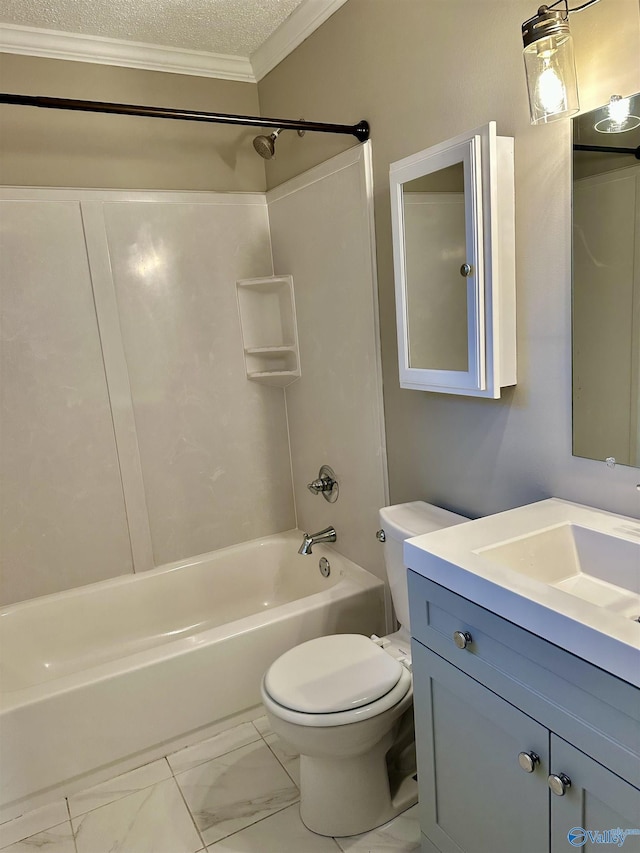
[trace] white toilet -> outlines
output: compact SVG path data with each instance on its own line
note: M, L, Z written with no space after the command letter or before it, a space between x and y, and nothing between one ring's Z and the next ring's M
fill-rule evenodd
M380 509L387 574L400 630L382 639L354 634L331 635L308 641L286 652L271 665L262 680L262 699L273 730L300 758L300 818L309 829L324 836L348 836L365 832L392 819L417 801L407 578L403 560L403 542L407 538L464 522L468 519L420 501Z

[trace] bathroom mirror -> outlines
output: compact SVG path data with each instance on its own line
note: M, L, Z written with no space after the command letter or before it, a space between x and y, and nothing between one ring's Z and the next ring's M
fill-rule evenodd
M513 209L513 139L497 136L495 122L391 164L390 175L400 379L403 388L497 398L503 385L515 384L514 254Z
M476 250L473 240L474 232L465 221L464 162L458 162L403 184L402 191L405 249L405 261L409 365L414 368L465 372L469 370L468 334L469 330L467 282L458 270ZM474 287L471 294L474 321L477 300ZM467 193L474 194L474 187L467 186Z
M628 130L609 121L609 104L573 119L573 279L572 294L573 394L573 455L599 460L614 460L618 464L640 467L640 158L640 119ZM640 118L640 94L629 98L629 114Z

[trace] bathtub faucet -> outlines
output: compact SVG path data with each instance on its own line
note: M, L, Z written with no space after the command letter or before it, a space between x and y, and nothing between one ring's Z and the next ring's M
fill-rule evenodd
M334 527L330 526L315 534L311 534L305 533L301 547L299 549L298 553L302 555L308 555L312 554L312 547L317 544L327 543L336 541L337 537L336 531Z

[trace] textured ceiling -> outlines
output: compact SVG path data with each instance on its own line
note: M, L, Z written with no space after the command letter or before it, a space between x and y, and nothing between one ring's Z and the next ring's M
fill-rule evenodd
M0 0L0 21L7 24L38 28L222 54L248 57L270 36L303 0Z

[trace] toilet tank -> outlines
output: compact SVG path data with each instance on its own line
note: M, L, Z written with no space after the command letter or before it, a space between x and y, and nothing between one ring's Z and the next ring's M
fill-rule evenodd
M396 616L402 627L409 631L409 612L406 568L403 559L403 544L405 539L462 523L470 519L436 506L420 501L415 501L381 508L379 512L380 523L385 534L384 549L385 565Z

